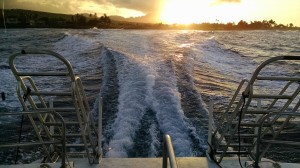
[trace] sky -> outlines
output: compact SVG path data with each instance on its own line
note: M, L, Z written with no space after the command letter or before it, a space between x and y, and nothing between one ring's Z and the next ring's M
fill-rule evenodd
M31 10L70 14L83 13L97 13L98 17L104 14L111 15L117 15L125 17L137 17L151 14L153 21L167 23L171 24L176 23L184 23L182 24L209 22L217 22L222 23L233 22L238 23L241 19L248 22L256 20L258 21L274 19L278 23L287 24L292 23L296 26L300 27L300 0L0 0L5 9L27 9Z

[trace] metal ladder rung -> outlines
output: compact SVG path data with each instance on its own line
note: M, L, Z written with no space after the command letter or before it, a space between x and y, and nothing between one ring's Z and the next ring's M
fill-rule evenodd
M70 74L67 72L18 72L17 75L22 76L67 76Z
M61 123L53 122L45 122L44 124L48 126L58 126L63 125ZM78 122L66 122L63 124L68 125L77 125L80 123Z
M72 96L72 93L70 92L45 92L41 91L37 92L35 91L31 91L31 93L29 94L34 95L40 95L55 96Z
M241 143L240 146L243 147L252 147L253 145L254 144L246 143ZM230 143L228 146L231 147L237 147L240 145L237 143ZM221 144L218 146L222 147L226 147L227 145L228 144Z
M300 78L293 77L295 78L292 77L288 77L276 76L268 76L270 77L262 76L257 76L257 78L255 79L260 80L269 80L284 81L300 81Z
M247 151L227 151L224 153L229 154L240 154L238 153L243 154L249 154L249 152ZM216 151L217 154L223 154L224 151Z
M82 156L86 157L87 153L85 151L83 152L67 152L66 155L69 156Z
M251 127L258 127L261 125L258 123L243 123L243 121L240 125L240 126ZM261 126L265 127L269 127L273 125L269 123L263 123L264 124ZM232 122L233 126L234 125L238 124L238 122Z
M294 141L285 141L271 140L262 140L260 141L264 143L277 144L282 144L289 145L300 146L300 142Z
M251 138L256 137L259 135L255 134L240 134L240 137L243 138ZM229 134L224 134L225 137L230 137L231 135ZM231 136L233 136L234 137L238 137L238 134L235 134Z
M252 98L258 98L273 99L291 99L292 97L293 96L285 95L274 95L260 94L254 94L253 93Z
M66 144L66 147L85 147L85 144ZM89 147L93 146L89 143L86 145ZM57 145L60 146L62 145Z
M50 144L59 144L62 142L60 141L55 140L53 141L47 141L39 142L23 143L12 143L8 145L0 145L1 148L14 146L19 147L24 147L37 145Z
M247 114L265 114L274 113L278 113L279 111L265 110L248 110L244 113Z
M73 108L69 107L71 108L38 108L38 110L46 111L50 111L63 112L75 112L75 110L77 109Z
M83 136L79 133L80 134L66 134L66 137L81 137ZM52 137L57 138L57 137L61 137L61 135L57 134L53 134ZM87 136L89 135L84 135Z

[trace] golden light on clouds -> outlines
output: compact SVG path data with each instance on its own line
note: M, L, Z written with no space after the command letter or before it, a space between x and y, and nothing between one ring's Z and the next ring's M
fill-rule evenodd
M232 0L234 1L226 0L228 1L210 0L166 0L162 10L160 18L162 22L171 24L175 23L184 24L196 23L209 22L214 22L218 21L223 22L236 22L243 19L248 19L249 17L247 16L255 7L252 1L238 1Z
M200 16L204 16L208 9L208 1L190 0L166 0L164 4L163 5L161 13L161 18L160 16L161 21L170 24L177 23L182 24L197 23L204 19Z
M85 2L81 2L81 5L77 8L79 8L80 13L91 13L89 12L94 11L99 14L97 15L101 15L104 13L111 15L117 15L125 17L140 16L146 15L143 12L131 9L125 8L118 8L112 4L110 3L100 4L96 3L93 1L83 1ZM99 13L100 12L102 13Z
M137 17L147 15L143 18L145 22L151 21L156 23L161 22L170 24L175 23L189 24L190 23L215 22L219 22L223 23L232 22L238 23L241 19L248 22L253 21L259 21L272 19L279 23L287 24L292 23L297 26L300 26L300 0L220 0L132 0L128 1L122 0L2 0L5 4L5 9L25 9L57 13L71 14L82 13L95 13L99 16L105 13L108 15L116 15L126 17Z

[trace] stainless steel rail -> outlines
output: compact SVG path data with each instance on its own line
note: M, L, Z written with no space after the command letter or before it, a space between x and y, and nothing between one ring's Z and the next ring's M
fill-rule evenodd
M64 117L67 142L66 146L66 151L63 155L59 153L59 156L71 156L78 157L78 153L81 153L81 157L87 157L90 164L97 163L99 162L100 150L101 152L98 142L101 137L97 131L85 93L82 83L79 77L74 74L71 64L64 57L57 53L46 50L21 50L23 51L9 56L9 64L12 71L18 82L17 91L19 100L21 103L25 111L33 111L37 112L37 116L40 121L44 121L43 125L37 125L30 115L29 118L37 135L39 141L42 142L44 137L40 136L40 132L44 132L45 136L49 139L57 137L57 135L51 132L51 127L57 125L51 114L41 114L37 111L49 111L54 110ZM45 59L44 65L48 59L60 66L60 68L43 66L36 67L31 62L27 62L26 58L35 57L41 57L39 64L44 64L42 63ZM27 63L31 64L34 66L24 68L23 65ZM50 77L46 84L41 84L45 78ZM44 150L47 151L48 146L43 145ZM23 94L28 96L25 102ZM56 103L60 104L57 106L52 106ZM48 105L49 99L52 105ZM23 61L15 61L18 59ZM55 102L51 101L55 98ZM30 93L27 93L29 88ZM51 160L52 157L47 157Z
M295 118L296 118L300 119L300 113L280 113L282 114L274 113L270 113L261 118L260 125L258 129L258 133L256 149L255 158L255 168L259 168L259 165L258 165L261 159L265 153L272 144L276 144L277 145L279 144L291 146L295 146L300 147L300 141L294 141L288 140L290 141L282 140L278 140L277 138L280 134L283 129L290 120L290 119ZM272 116L278 119L272 122L274 123L280 118L284 117L284 121L280 126L279 124L279 129L275 131L272 131L272 140L265 140L263 137L265 131L263 125L266 121L267 120L271 118ZM266 146L264 145L265 150L261 151L262 143L267 144Z
M176 158L174 152L173 146L172 143L171 138L167 133L164 138L164 143L163 160L163 164L162 168L167 168L168 166L168 160L169 158L169 163L171 168L176 168L178 167L177 164Z
M61 122L56 124L58 125L59 123L61 127L59 128L60 132L60 139L50 139L47 141L42 140L38 140L38 142L28 142L16 143L12 143L0 144L0 148L5 148L20 147L37 146L42 145L40 146L52 144L53 145L57 144L61 144L61 150L60 154L64 157L61 157L61 167L65 168L66 166L65 164L66 160L65 156L66 150L66 139L65 124L64 120L60 114L54 111L42 111L34 112L27 111L23 112L12 112L0 113L0 117L7 116L25 115L30 116L31 119L32 117L33 116L39 114L39 115L43 115L51 113L54 116ZM43 124L45 123L43 121L39 121ZM50 151L46 151L46 153L50 153Z
M300 56L277 56L269 59L263 62L254 72L250 80L242 80L225 111L223 116L223 120L215 130L212 135L210 156L213 156L216 161L220 163L226 155L238 154L238 155L242 154L250 156L254 160L256 159L256 155L257 136L258 136L257 132L259 125L264 127L261 137L262 135L270 130L272 131L272 125L281 114L289 112L295 113L299 110L300 103L296 100L300 93L300 77L296 68L285 71L284 68L280 69L274 73L265 73L267 69L276 67L285 66L288 61L293 61L299 64ZM260 125L260 122L264 116L271 113L275 113L279 115ZM263 101L267 101L269 103L264 103L262 108L259 104ZM272 85L272 82L280 82L280 85ZM261 85L263 81L265 85ZM247 143L243 143L244 139Z

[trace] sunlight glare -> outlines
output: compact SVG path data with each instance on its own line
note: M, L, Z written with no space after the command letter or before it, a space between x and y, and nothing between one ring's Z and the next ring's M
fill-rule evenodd
M209 4L212 0L166 0L164 4L163 9L161 15L161 21L165 23L172 24L177 23L181 24L185 24L198 23L204 20L205 14L207 12Z
M166 0L162 9L160 20L164 23L171 24L177 23L178 24L183 24L200 23L207 22L214 23L218 22L222 23L233 22L237 23L239 21L243 19L246 20L250 19L250 13L253 13L253 10L255 10L255 4L248 0L246 1L242 1L238 3L216 3L216 0Z

